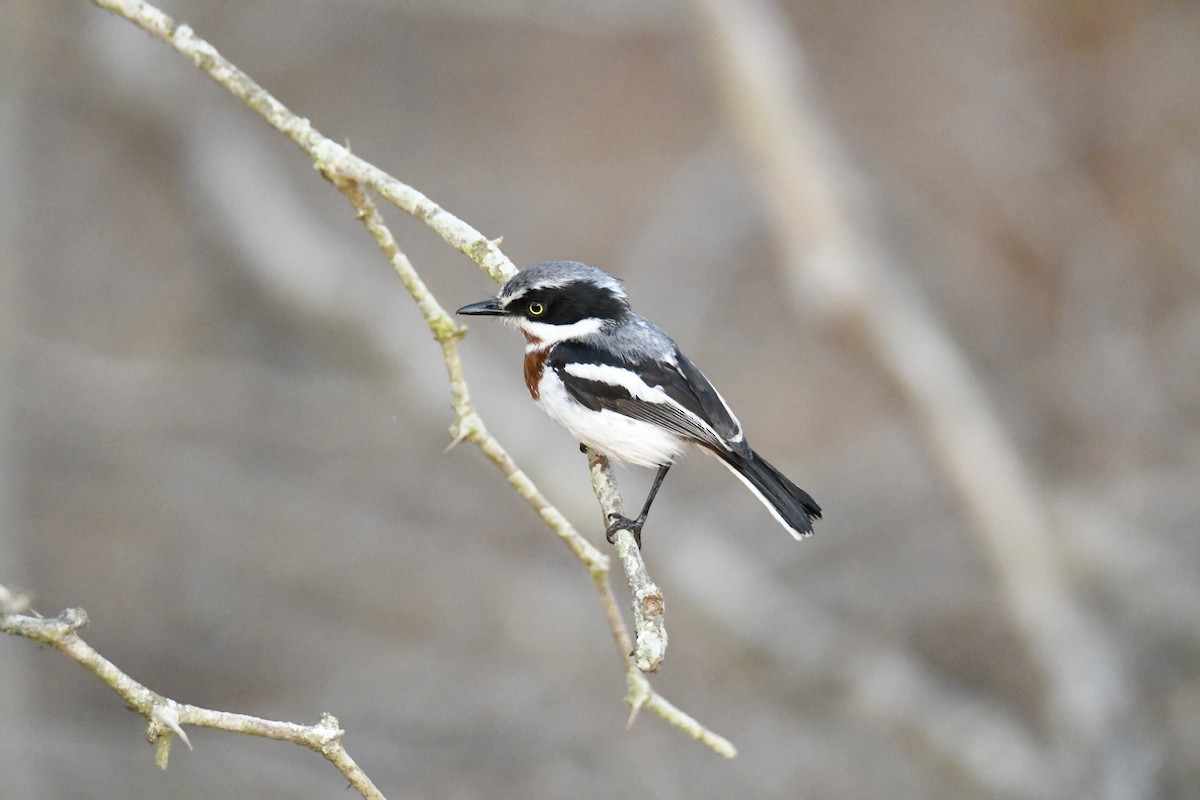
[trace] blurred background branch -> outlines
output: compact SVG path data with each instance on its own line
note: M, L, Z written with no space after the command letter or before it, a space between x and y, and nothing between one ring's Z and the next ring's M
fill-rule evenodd
M996 572L1000 588L1046 696L1042 726L1058 755L1059 786L1070 786L1072 795L1118 798L1147 795L1152 789L1152 763L1137 697L1113 641L1075 598L1047 501L963 353L902 266L876 241L875 213L810 84L802 51L772 0L696 0L729 117L764 192L787 267L796 307L844 333L898 388L971 519Z

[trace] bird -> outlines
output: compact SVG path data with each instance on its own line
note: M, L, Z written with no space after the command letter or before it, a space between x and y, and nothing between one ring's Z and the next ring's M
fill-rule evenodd
M776 519L797 541L810 536L822 510L815 500L754 451L746 440L741 424L719 392L664 331L633 311L621 281L596 267L575 261L546 261L522 269L505 282L497 296L459 308L456 314L500 317L518 329L525 337L524 378L531 397L547 414L580 441L582 447L625 463L658 469L638 518L612 514L605 534L610 544L619 530L629 530L640 550L642 530L651 506L671 466L690 444L717 458L751 490Z

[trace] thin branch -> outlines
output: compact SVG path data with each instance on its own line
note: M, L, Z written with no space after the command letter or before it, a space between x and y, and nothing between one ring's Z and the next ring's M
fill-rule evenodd
M599 572L607 576L611 561L577 531L545 498L500 444L488 431L472 405L458 350L458 342L467 330L458 325L427 288L406 255L402 252L371 199L358 182L346 178L334 167L326 174L356 209L357 215L414 299L443 352L456 419L451 428L452 446L463 441L470 441L478 446L502 471L519 494L529 502L590 572Z
M633 600L636 640L633 657L641 672L656 672L664 659L668 640L664 618L665 602L661 591L648 575L640 548L629 530L619 530L614 537L614 544L624 569ZM594 491L599 501L605 525L613 517L624 517L623 506L608 459L589 450L588 459Z
M398 180L371 164L352 155L347 148L330 140L314 129L308 120L295 114L204 40L196 36L190 26L175 20L151 4L134 0L92 0L96 5L125 18L156 38L171 46L198 68L241 100L273 127L310 155L318 169L328 172L327 165L336 164L344 176L366 185L401 209L424 222L449 244L468 256L495 280L502 281L516 272L514 265L499 249L497 241L489 240L473 227L444 209L414 188Z
M71 608L51 619L7 613L0 615L0 631L42 643L61 652L97 676L148 721L147 740L157 746L157 764L165 769L172 739L177 734L187 743L181 725L197 726L291 742L320 753L333 763L353 788L368 800L384 800L384 796L346 751L341 742L344 733L335 717L324 713L317 724L309 726L270 720L179 703L155 692L128 676L84 641L76 632L89 622L84 609Z
M631 653L631 641L609 581L610 559L592 546L540 492L487 429L471 404L458 353L458 341L466 330L458 326L427 289L406 255L402 253L371 199L358 183L335 174L329 176L356 209L359 218L412 294L443 351L456 415L451 431L453 445L465 440L477 445L587 568L593 579L627 674L629 690L625 701L632 707L631 722L641 708L646 708L720 754L732 758L737 751L729 741L712 732L657 694L637 671L656 671L663 658L667 640L662 621L663 599L658 587L649 579L638 548L627 530L619 533L616 544L629 581L638 633L636 649ZM620 499L605 458L589 455L595 489L604 513L621 513Z
M173 48L258 113L266 122L308 153L319 171L344 194L416 302L443 351L456 417L451 430L452 444L471 440L502 472L508 480L585 566L595 585L627 674L637 674L637 664L631 656L631 641L609 582L610 560L575 530L566 518L542 494L488 430L470 403L457 346L466 329L457 325L424 284L379 215L366 189L371 190L420 220L500 282L515 273L515 269L497 244L417 191L323 136L305 119L297 116L190 29L147 3L124 0L93 0L97 5L126 18ZM645 706L677 728L685 731L729 758L737 752L728 741L704 729L653 692L647 683L635 693L631 685L626 701L635 711ZM664 634L657 648L666 648ZM646 665L657 663L648 655Z
M93 0L99 6L124 17L171 46L260 115L272 127L290 139L313 159L315 167L340 188L348 181L365 186L423 222L475 262L494 279L502 282L517 271L499 248L499 240L488 240L484 235L419 192L323 136L305 119L297 116L249 76L225 58L212 45L196 36L190 26L176 21L149 4L127 0ZM464 332L434 299L410 265L402 266L385 250L394 268L417 303L444 352L457 414L455 442L470 439L500 467L510 482L592 572L601 567L607 584L608 559L575 532L488 434L470 407L455 341ZM638 665L646 671L656 671L665 653L666 634L644 637L641 608L651 601L639 599L634 611L639 633ZM639 573L630 571L636 562L621 556L630 586L654 585L645 577L644 564ZM622 635L614 627L614 636L622 647ZM661 631L661 601L657 615Z

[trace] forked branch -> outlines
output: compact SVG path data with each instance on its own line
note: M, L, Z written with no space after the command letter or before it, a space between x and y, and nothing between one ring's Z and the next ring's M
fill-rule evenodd
M93 0L97 5L124 17L173 48L261 115L265 121L311 155L315 167L347 197L363 224L408 289L442 349L455 411L451 434L454 442L471 441L488 457L589 571L607 618L627 677L627 703L632 707L631 721L643 707L727 758L736 755L735 747L656 694L640 670L655 670L665 650L666 636L661 627L662 596L647 575L639 554L617 544L636 601L635 616L639 626L636 652L609 581L610 559L586 540L542 494L490 432L473 408L458 352L458 341L464 333L427 288L376 211L371 191L422 221L498 281L516 272L497 244L420 193L321 135L308 121L294 114L185 25L178 23L149 4L127 0ZM187 740L182 726L195 725L292 741L323 753L365 798L383 797L340 745L342 733L335 718L325 714L317 725L305 726L204 709L167 699L134 681L88 645L75 633L88 619L82 610L69 610L52 620L20 615L10 608L0 620L0 630L49 644L92 671L149 721L148 737L159 746L159 763L164 766L173 734ZM606 514L619 505L619 497L603 460L591 459L593 483Z

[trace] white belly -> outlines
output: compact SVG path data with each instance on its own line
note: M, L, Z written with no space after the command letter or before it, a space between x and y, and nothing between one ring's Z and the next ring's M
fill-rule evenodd
M547 369L539 386L538 403L549 416L564 427L581 442L590 448L616 459L641 466L657 466L671 462L684 449L685 443L681 438L654 424L638 420L607 410L596 412L582 405L567 392L561 380L551 369Z

